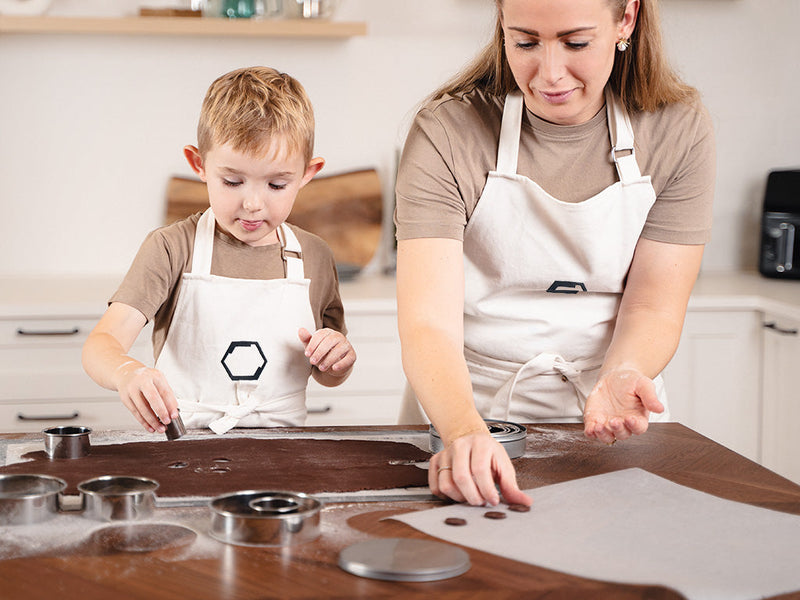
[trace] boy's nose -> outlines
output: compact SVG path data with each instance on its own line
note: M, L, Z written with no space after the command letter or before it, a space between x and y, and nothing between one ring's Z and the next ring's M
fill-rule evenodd
M256 211L261 209L265 204L264 192L259 191L255 191L246 195L243 201L243 206L246 210L251 211Z

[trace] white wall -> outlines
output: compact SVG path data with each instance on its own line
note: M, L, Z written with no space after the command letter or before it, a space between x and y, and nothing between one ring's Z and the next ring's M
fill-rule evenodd
M43 274L119 274L124 272L146 232L160 225L163 215L165 186L170 175L189 175L180 148L194 142L197 113L208 83L225 71L251 64L267 64L295 75L306 87L314 103L318 121L317 152L328 160L327 173L375 166L384 180L388 197L396 153L417 102L467 61L489 36L493 11L491 0L342 0L337 19L367 21L369 35L345 40L293 40L85 35L0 35L0 275ZM718 129L719 171L713 240L707 249L704 270L753 268L758 237L757 218L768 169L800 165L800 79L794 63L800 51L796 29L800 19L800 0L664 0L662 8L669 51L686 79L700 88ZM135 12L136 0L55 0L50 14L122 14Z

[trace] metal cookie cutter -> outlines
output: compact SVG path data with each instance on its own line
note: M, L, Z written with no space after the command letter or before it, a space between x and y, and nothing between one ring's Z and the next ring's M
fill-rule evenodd
M485 419L485 421L493 438L499 442L504 447L510 458L514 459L523 455L525 451L525 447L527 430L523 425L505 421ZM432 453L437 453L443 449L443 444L439 435L433 425L430 425L430 449Z
M103 521L132 520L145 519L153 514L156 502L155 491L160 485L154 480L142 477L124 476L103 476L84 481L78 484L78 489L82 495L82 507L84 516Z
M88 427L80 426L60 426L43 429L45 447L45 451L49 458L54 459L71 459L83 457L90 453L90 434L92 430Z
M210 533L211 537L226 543L245 546L287 546L307 542L317 538L320 533L320 512L322 505L320 501L306 494L280 491L241 491L235 493L216 497L209 503L212 514Z

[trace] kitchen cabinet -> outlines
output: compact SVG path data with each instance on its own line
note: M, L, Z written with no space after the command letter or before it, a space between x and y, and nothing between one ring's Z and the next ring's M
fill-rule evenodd
M323 19L238 19L179 17L62 17L40 16L0 16L0 34L82 34L137 35L201 36L222 37L277 37L300 38L346 38L366 35L366 23L356 22L330 21Z
M762 447L762 465L800 484L800 436L797 432L800 421L800 319L791 319L768 312L764 314L763 329L763 418L761 423Z
M794 433L800 414L800 336L794 331L800 328L800 282L767 279L756 273L701 274L692 294L679 347L674 357L663 373L671 409L672 418L788 478L800 483L800 438Z

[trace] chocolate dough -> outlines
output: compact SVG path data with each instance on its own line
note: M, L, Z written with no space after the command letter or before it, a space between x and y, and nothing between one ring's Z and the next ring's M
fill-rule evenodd
M27 452L22 458L33 460L0 468L0 473L32 473L52 475L64 479L68 485L65 494L77 494L77 483L92 478L107 475L122 475L148 477L161 484L156 493L158 497L210 497L245 490L289 491L310 493L329 492L342 492L427 486L427 471L409 463L427 461L431 455L409 443L357 440L276 439L225 438L200 440L185 439L92 446L89 456L75 459L49 459L44 451Z

